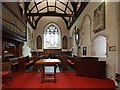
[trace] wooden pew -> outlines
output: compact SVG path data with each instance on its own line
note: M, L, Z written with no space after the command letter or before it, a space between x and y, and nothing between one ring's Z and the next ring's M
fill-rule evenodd
M83 76L97 78L101 78L105 79L106 77L106 61L99 61L85 60L77 60L75 64L76 70L76 75L79 76Z
M62 56L60 57L61 63L61 70L63 71L67 71L68 70L67 65L67 57L66 56Z
M29 67L32 63L33 65L33 60L29 60L29 56L25 56L27 57L19 57L18 60L18 70L21 71L25 71L27 67Z

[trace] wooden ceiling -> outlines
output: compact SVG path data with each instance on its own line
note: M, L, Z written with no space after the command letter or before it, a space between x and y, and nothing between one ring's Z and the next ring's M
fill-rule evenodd
M64 21L65 22L68 29L69 30L79 16L85 8L89 2L89 0L82 0L82 3L81 0L74 0L76 1L72 0L33 0L30 2L25 2L25 11L27 16L27 20L31 25L34 28L32 29L36 29L37 24L40 19L45 16L48 16L61 17Z

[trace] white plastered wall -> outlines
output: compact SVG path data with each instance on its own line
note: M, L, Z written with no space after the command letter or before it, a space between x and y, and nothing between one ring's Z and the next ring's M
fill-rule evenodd
M120 3L119 1L118 13L119 11L118 18L118 22L119 20L118 27L118 57L119 55L118 60L118 66L119 64L118 69L118 73L120 73Z
M29 24L28 22L27 25L27 40L28 41L24 42L23 49L23 54L22 52L23 56L27 56L27 55L31 56L31 50L33 49L34 43L33 39L34 35L33 37L34 30L33 29Z
M120 75L120 2L119 0L118 11L118 62L115 63L118 63L118 72ZM120 83L118 87L120 88Z
M44 35L43 37L44 33L44 30L45 26L49 24L50 23L56 23L54 24L58 25L59 29L60 27L61 33L61 42L64 35L67 37L68 41L69 44L69 32L67 28L65 23L62 18L58 17L42 17L39 21L37 25L37 27L34 34L34 47L35 51L40 52L42 52L44 48L43 49L44 45L44 40L43 42L44 38ZM39 34L42 38L42 49L37 49L36 46L36 39ZM69 51L67 50L61 50L64 51ZM61 45L62 47L62 42Z
M108 47L109 49L109 46L115 46L116 48L116 50L114 51L109 51L108 49L108 57L105 58L101 57L100 56L100 60L102 60L106 61L107 65L107 77L112 77L118 70L118 62L117 64L118 60L118 2L105 2L105 21L106 25L105 30L99 32L95 34L93 32L93 24L94 10L102 3L100 2L90 2L82 13L74 24L70 30L70 36L72 35L72 31L73 31L75 26L79 27L80 29L81 27L82 21L85 15L88 14L91 18L91 32L90 30L91 36L90 34L91 40L91 44L94 38L95 37L98 35L105 35L107 37L107 41ZM88 55L91 55L91 51L90 50L92 49L88 49L89 51L88 50ZM91 48L91 45L90 46L87 48ZM72 52L75 53L77 52Z

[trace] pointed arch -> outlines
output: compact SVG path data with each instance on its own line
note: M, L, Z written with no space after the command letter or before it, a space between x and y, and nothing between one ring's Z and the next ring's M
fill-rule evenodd
M37 49L42 49L42 37L39 35L37 38Z
M44 49L61 49L61 31L58 25L54 23L50 23L47 25L46 26L44 29Z
M88 44L86 45L90 44L91 38L91 18L88 14L84 14L86 15L84 16L81 24L81 37L82 39L81 44L84 45Z
M62 41L62 47L63 49L67 49L68 44L68 40L66 36L63 36Z
M95 56L98 56L107 57L108 45L107 41L108 37L107 36L102 34L99 34L95 36L92 40L92 49L91 54Z

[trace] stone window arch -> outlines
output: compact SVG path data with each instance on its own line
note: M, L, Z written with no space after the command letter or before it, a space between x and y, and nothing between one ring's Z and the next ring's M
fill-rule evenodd
M44 49L61 49L61 33L60 29L58 25L54 23L50 23L47 25L46 26L44 29Z

